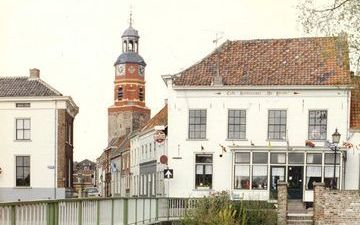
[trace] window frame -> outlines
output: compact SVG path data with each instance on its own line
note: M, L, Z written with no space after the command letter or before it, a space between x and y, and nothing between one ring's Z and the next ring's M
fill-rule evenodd
M199 153L197 153L193 156L195 156L195 161L194 166L195 164L194 171L194 186L196 190L203 190L201 189L211 190L213 186L213 175L214 169L213 165L214 163L214 159L213 154ZM211 167L211 182L209 186L203 185L204 186L197 185L197 166L201 166L202 168L202 174L200 174L198 175L205 176L206 176L206 166L207 166L210 165ZM211 157L211 163L207 162L197 162L197 156L204 156ZM205 179L207 178L202 178Z
M117 100L119 101L123 100L124 96L124 90L122 86L118 86L117 91Z
M15 140L18 141L31 141L31 118L27 117L25 119L25 117L23 118L15 118ZM27 120L29 121L29 127L27 130L24 126L24 121ZM18 131L22 131L23 133L22 138L19 138L18 135ZM19 121L22 120L22 128L18 128L18 121ZM28 131L29 133L29 139L25 138L25 131Z
M230 140L246 140L247 122L247 110L245 109L228 109L227 126L227 139ZM239 122L237 125L234 121L231 125L230 120L230 111L234 111L234 113L238 110L240 114L239 117L236 117L235 114L232 118L235 120L237 118L239 118ZM239 131L231 131L235 133L237 132L239 133L239 137L230 137L230 126L239 127ZM243 118L245 121L245 123L244 124L240 122ZM244 137L242 139L241 134L242 133L244 133ZM242 125L244 128L244 130L241 130ZM243 114L241 113L244 113L244 117L240 116Z
M15 155L15 187L22 188L26 188L31 187L31 159L30 155ZM17 182L18 176L18 168L22 168L23 176L23 178L21 179L25 180L26 178L24 173L24 169L27 168L29 169L29 177L28 186L27 184L23 185L18 185L18 180ZM18 163L18 157L20 158L21 156L23 164L19 166L18 167L17 161ZM25 157L28 158L29 162L29 166L25 165L24 160Z
M204 140L206 139L207 131L207 109L189 109L188 112L188 140ZM198 123L195 122L191 123L191 112L193 111L195 115L194 115L193 119L195 120L197 118L201 121ZM205 112L205 118L204 123L201 122L204 117L202 116L202 112ZM200 115L199 117L196 117L196 112L199 111ZM196 127L198 126L201 128L197 131L196 131L195 127ZM194 126L195 131L191 131L191 127ZM203 126L206 128L203 130L201 130L202 125ZM196 135L197 132L201 132L200 133L200 135ZM193 134L195 135L191 136L191 132L195 133ZM204 136L202 136L202 133L204 133ZM197 137L198 136L200 137Z
M267 139L270 140L279 140L283 141L286 140L287 136L287 109L268 109L268 122L267 127L268 125L267 134ZM270 113L272 112L277 113L275 112L280 112L280 118L279 116L280 123L275 123L275 114L274 117L274 121L271 125L270 122ZM279 126L279 130L278 135L279 133L279 138L276 138L270 137L270 133L276 133L278 132L272 131L270 132L270 126L274 126L274 130L275 130L275 127ZM283 139L281 136L281 132L282 134L281 127L284 126L285 128L285 136ZM283 125L281 121L283 117L281 116L282 112L285 112L285 125L284 123Z
M234 171L233 176L233 186L234 190L238 190L259 191L268 191L269 189L269 165L270 155L268 151L235 151L234 154L233 167ZM237 186L236 177L237 176L236 171L236 167L243 167L243 168L247 167L248 172L249 176L248 175L248 180L245 179L244 188L242 188L242 181L240 178L240 185L239 187ZM265 177L265 182L263 188L257 188L253 187L254 179L254 177ZM262 176L258 175L254 176L254 168L256 168L257 167L266 167L266 176ZM266 162L254 162L254 154L258 154L256 153L264 154L265 152L266 156ZM241 162L241 160L236 161L236 154L243 154L244 156L249 153L249 161L247 162ZM247 176L243 176L241 177L245 177Z
M327 136L328 129L327 124L328 126L328 110L324 109L311 109L309 110L308 111L308 140L321 141L326 140ZM315 120L314 124L310 124L311 120L310 113L313 112L316 114L316 112L321 112L319 113L325 112L326 114L326 124L324 125L320 123L321 124L317 124L316 121L316 116L315 114L314 120ZM320 130L318 131L320 132L319 135L320 137L318 138L310 137L311 130L311 127L319 127ZM321 138L322 134L321 136L322 132L321 131L323 126L325 126L325 134L324 138Z

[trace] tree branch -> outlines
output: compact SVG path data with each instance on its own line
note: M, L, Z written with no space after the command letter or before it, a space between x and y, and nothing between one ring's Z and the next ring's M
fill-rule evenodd
M333 11L345 4L350 1L352 0L345 0L343 1L337 5L334 5L334 7L326 9L320 10L314 10L314 12L322 12Z

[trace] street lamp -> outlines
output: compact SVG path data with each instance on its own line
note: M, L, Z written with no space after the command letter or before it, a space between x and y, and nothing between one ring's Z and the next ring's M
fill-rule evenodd
M338 148L338 144L340 140L341 135L336 128L334 135L333 133L332 136L332 142L333 144L331 148L334 152L334 168L333 177L331 183L331 189L336 189L336 160Z

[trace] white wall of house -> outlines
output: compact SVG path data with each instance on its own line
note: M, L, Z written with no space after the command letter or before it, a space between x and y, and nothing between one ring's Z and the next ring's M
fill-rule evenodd
M57 189L56 173L57 131L57 109L67 109L67 104L66 100L62 100L38 98L23 98L13 99L0 99L0 116L1 120L0 131L0 165L2 172L0 175L0 201L44 199L63 198L65 197L65 188ZM16 156L30 156L30 187L16 187ZM31 122L30 140L16 140L16 119L29 118ZM29 108L16 108L16 102L23 102L32 104ZM57 193L54 195L55 189Z
M112 159L111 158L110 164L111 162L111 180L112 178L111 184L111 188L112 196L121 196L121 185L120 181L121 175L121 160L120 156Z
M160 157L167 154L167 139L162 143L156 143L154 140L155 129L153 128L142 133L138 134L131 139L131 165L132 181L131 192L133 195L152 196L166 196L165 191L163 175L163 171L166 165L160 163ZM140 172L140 164L148 163L156 161L155 167L155 173L148 174L144 174Z
M172 87L171 81L168 79L168 145L169 167L174 169L174 179L170 180L169 193L171 197L197 197L206 195L213 191L226 191L233 192L233 161L232 154L229 150L220 157L221 149L220 144L226 147L235 146L243 147L262 146L270 149L278 147L282 147L286 149L287 141L268 141L267 135L268 129L268 110L277 109L283 109L287 111L287 123L286 121L288 145L293 146L305 147L305 141L308 137L309 110L327 110L327 140L331 140L331 136L337 128L342 135L341 142L349 138L349 117L350 91L346 89L325 87L266 87L259 88L253 87L224 87L188 88ZM213 185L212 190L200 190L195 188L195 154L203 154L205 153L213 154ZM246 109L246 140L227 140L228 114L228 109ZM206 139L196 140L188 140L189 109L207 109ZM249 195L251 199L268 199L268 191L253 191ZM359 160L349 158L346 169L352 168L359 169ZM358 188L358 184L346 181L347 187ZM317 147L324 147L324 141L313 141ZM243 195L250 191L240 191Z
M353 147L348 149L346 153L347 162L346 163L345 185L345 189L352 190L356 190L360 189L360 144L360 132L358 131L351 131L350 133L350 137L349 142L352 143Z
M140 136L136 135L132 137L130 141L130 171L131 175L130 192L130 196L138 196L139 194L139 156L140 151L139 142L139 137Z

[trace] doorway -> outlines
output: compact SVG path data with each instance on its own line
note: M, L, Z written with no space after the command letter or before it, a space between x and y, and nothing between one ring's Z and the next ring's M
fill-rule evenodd
M277 199L277 185L278 181L285 181L285 166L271 166L270 177L270 199Z
M303 166L288 166L288 198L291 199L302 199L303 195Z

